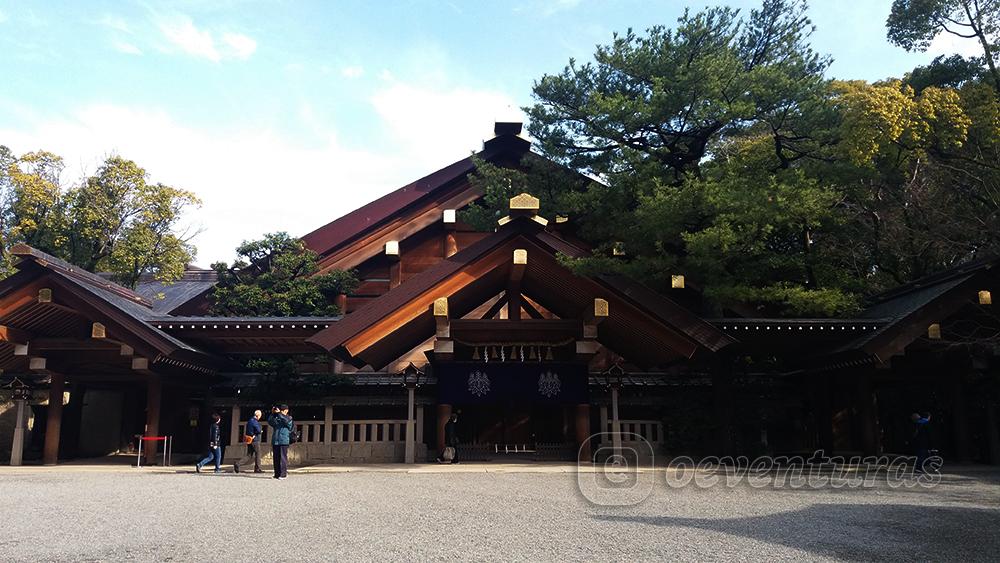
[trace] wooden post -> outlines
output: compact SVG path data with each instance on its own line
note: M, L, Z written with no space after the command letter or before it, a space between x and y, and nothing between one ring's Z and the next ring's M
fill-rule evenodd
M242 443L239 430L239 426L241 422L241 409L239 405L235 404L231 406L230 440L229 444L231 448L233 448Z
M591 434L590 423L590 404L578 404L576 407L576 421L575 425L576 441L579 448L578 453L578 461L588 462L592 461L592 455L590 439Z
M65 386L65 376L57 373L52 373L49 391L49 400L46 429L43 450L43 465L55 465L58 461L61 424L63 405L63 397Z
M423 405L418 405L416 408L416 442L418 445L424 443L424 409Z
M997 392L993 391L992 396L987 398L986 404L987 408L987 422L988 426L987 431L988 447L990 463L994 465L1000 465L1000 416L998 416L998 410L1000 410L1000 404L995 397Z
M611 386L612 402L612 434L613 454L618 458L621 454L621 431L619 415L618 398L619 389L617 384Z
M329 404L324 406L324 442L327 444L333 444L333 406Z
M963 374L953 379L952 394L952 410L955 446L955 454L958 460L963 462L967 462L971 460L971 450L969 442L969 431L967 407L965 396L965 378Z
M878 426L876 396L872 380L875 375L874 370L863 370L858 374L856 382L856 399L858 407L858 414L860 445L865 456L878 456L881 451Z
M437 442L438 452L443 452L445 447L445 426L452 414L452 405L448 404L438 404L437 409Z
M831 455L833 451L833 424L830 381L827 374L812 373L805 376L813 378L810 383L812 396L811 398L813 418L818 448L823 450L826 455Z
M26 427L26 399L18 399L16 402L16 414L10 461L10 466L18 466L22 464L24 444L24 439Z
M723 359L716 363L712 376L716 424L716 441L717 455L722 456L731 455L733 446L732 439L732 422L733 400L732 380L733 380L732 368L730 359Z
M602 437L602 443L604 440L604 436L608 429L609 418L608 417L608 408L605 404L599 407L600 430ZM565 420L566 418L564 409L564 425L565 427ZM566 432L564 427L564 433Z
M415 459L415 422L414 418L415 414L414 408L415 390L414 385L407 385L408 399L405 449L404 462L408 464L414 463Z
M159 435L159 428L161 405L162 383L161 379L157 376L150 374L147 379L147 391L146 414L145 437L153 437ZM158 442L154 441L144 441L144 464L151 465L155 463L156 452L158 447Z

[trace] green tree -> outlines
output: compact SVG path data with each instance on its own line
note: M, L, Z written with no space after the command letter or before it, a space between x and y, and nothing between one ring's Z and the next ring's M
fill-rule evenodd
M1000 93L1000 71L997 67L997 58L1000 51L1000 0L894 0L886 23L889 41L910 51L925 51L939 34L946 33L960 38L977 40L982 50L982 56L978 62L987 67L994 88Z
M563 261L580 272L621 271L661 289L668 288L671 274L683 273L702 287L718 311L731 307L756 314L839 314L854 310L858 304L831 252L841 225L835 209L842 197L835 183L819 171L830 165L839 135L833 92L822 75L829 61L811 50L807 40L812 30L803 3L768 0L744 18L735 9L715 8L681 17L676 28L653 27L644 37L631 32L596 50L594 63L579 65L573 60L560 75L544 77L535 84L530 130L545 154L602 180L549 197L556 210L569 214L578 234L595 246L594 258ZM625 256L610 256L616 246Z
M185 209L201 204L192 193L158 183L148 183L146 171L131 161L117 156L108 157L93 176L85 177L80 184L66 188L61 183L63 164L61 157L43 151L28 153L16 158L7 147L0 147L0 210L3 251L14 244L25 243L91 271L111 272L114 281L133 288L142 274L152 274L159 279L168 281L178 278L194 255L195 249L178 229Z
M219 262L212 266L218 274L218 282L211 296L213 314L228 316L331 316L341 313L334 302L337 294L353 292L358 283L354 272L338 270L319 275L316 254L305 247L301 240L294 238L283 232L265 235L261 240L243 242L237 249L238 258L231 265Z
M560 74L543 76L532 88L537 102L526 110L530 118L529 130L543 152L574 168L602 175L655 171L668 183L681 184L691 175L698 176L714 141L758 125L772 137L778 162L785 167L815 151L814 140L801 132L800 122L808 117L812 101L825 87L823 73L829 61L811 50L807 40L813 29L801 1L765 0L762 7L743 19L737 10L716 7L693 14L685 12L674 29L656 25L641 36L631 30L596 50L594 63L579 64L573 60Z

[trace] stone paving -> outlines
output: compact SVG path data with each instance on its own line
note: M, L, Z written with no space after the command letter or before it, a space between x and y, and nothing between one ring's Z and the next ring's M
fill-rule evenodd
M571 464L466 464L456 465L317 467L293 470L287 480L276 481L263 474L194 474L191 469L88 466L0 468L0 561L180 561L343 560L347 561L494 560L665 560L995 560L1000 550L1000 473L987 469L947 475L935 487L903 486L895 488L877 480L871 487L752 487L747 484L669 487L663 470L647 469L620 481L590 467L579 473Z

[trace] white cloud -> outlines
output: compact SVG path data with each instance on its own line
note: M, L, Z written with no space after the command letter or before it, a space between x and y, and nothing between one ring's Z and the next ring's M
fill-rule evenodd
M231 33L227 32L222 35L222 41L231 48L232 56L238 59L244 60L250 57L256 50L257 46L257 42L253 39L245 35L237 33Z
M8 21L8 17L1 9L0 12L0 24L4 23L4 22Z
M130 43L124 41L116 40L112 42L113 48L117 51L125 54L134 55L143 55L142 51L136 46Z
M982 47L976 38L962 38L946 32L941 32L933 39L928 47L927 52L933 55L943 55L948 56L954 54L958 54L964 57L971 57L982 56L983 52Z
M404 83L396 83L376 93L372 100L374 108L396 140L406 144L408 152L426 162L432 162L435 155L445 154L460 157L480 148L482 141L491 138L494 121L519 121L524 118L515 101L504 93L463 88L443 89L416 86Z
M243 33L229 32L217 32L197 27L189 16L181 14L169 16L158 16L153 19L165 39L175 48L186 54L216 62L226 59L246 60L257 50L257 41Z
M186 16L180 15L167 18L159 18L158 26L164 37L172 44L187 54L197 57L205 58L214 62L219 62L222 57L216 48L214 40L210 32L198 29L190 18Z
M351 66L347 66L341 69L341 75L346 78L358 78L364 75L364 67L357 65L353 65Z
M232 258L233 249L242 241L281 229L300 236L386 193L468 155L490 136L494 119L510 119L511 100L499 93L465 89L435 90L395 83L379 93L372 102L396 146L376 152L342 143L333 130L319 130L321 142L308 145L292 136L251 126L207 130L196 125L180 123L163 110L102 104L85 106L67 115L55 116L50 112L18 111L24 127L0 127L0 138L17 153L43 148L65 157L67 180L94 170L105 156L115 153L134 160L148 171L152 180L191 190L203 200L203 207L188 214L191 227L203 229L194 241L199 249L199 265ZM309 115L312 108L304 104L299 110Z
M113 30L130 34L132 33L131 28L127 21L123 17L111 14L105 14L97 22L98 24Z

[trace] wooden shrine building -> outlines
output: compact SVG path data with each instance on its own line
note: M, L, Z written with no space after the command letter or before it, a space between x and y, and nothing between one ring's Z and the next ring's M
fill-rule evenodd
M624 276L580 276L560 264L559 256L582 257L591 252L560 219L540 216L538 200L527 193L516 196L493 232L477 232L460 221L457 212L483 196L468 178L475 168L471 156L411 183L302 237L318 255L321 270L354 269L362 282L353 294L336 297L344 316L296 318L208 317L214 272L193 270L171 285L143 279L134 292L24 245L13 248L18 271L0 282L0 452L46 463L134 451L138 436L173 436L175 455L200 454L210 413L222 413L230 458L239 455L243 424L254 409L288 402L304 439L290 450L295 463L421 461L432 459L443 444L443 424L453 412L459 415L458 433L465 459L572 460L623 445L663 458L678 454L790 455L818 450L853 455L908 453L911 412L933 412L934 444L946 460L1000 463L1000 322L991 298L1000 288L997 260L974 263L892 290L852 319L708 317L698 294L678 271L672 289L660 293ZM517 166L525 158L536 158L517 123L500 123L477 157L501 166ZM285 358L295 369L283 374L255 373L243 359L257 357ZM29 386L28 416L18 417L5 387ZM153 442L146 442L146 456L153 462Z

